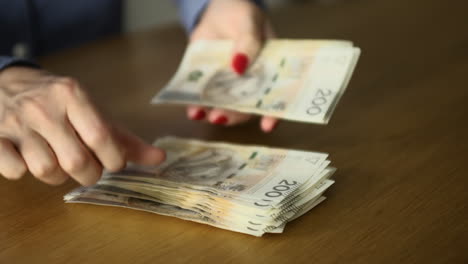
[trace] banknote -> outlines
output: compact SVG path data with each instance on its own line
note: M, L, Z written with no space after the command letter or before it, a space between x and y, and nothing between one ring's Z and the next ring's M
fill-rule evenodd
M334 182L330 180L325 180L315 189L311 191L279 209L275 209L268 212L263 211L253 207L249 208L245 206L232 203L228 206L224 202L208 200L202 205L201 202L194 197L191 202L179 201L160 196L155 199L152 197L157 197L152 193L148 193L140 189L123 185L114 184L111 186L117 186L122 189L128 190L129 189L136 193L140 192L145 195L130 195L130 196L143 199L150 200L161 203L168 204L197 212L205 216L213 219L219 222L224 222L231 221L238 219L237 223L244 223L248 226L248 221L256 222L257 224L261 223L265 225L274 225L276 226L284 222L297 212L306 202L319 196ZM127 195L129 194L115 191L110 191L110 193ZM108 190L102 189L100 190L104 192L109 192ZM106 185L110 183L102 182L101 184ZM242 219L248 219L245 221Z
M99 205L121 207L143 211L154 213L162 215L175 217L181 219L214 226L220 228L242 233L246 233L246 231L233 225L227 225L217 222L210 218L193 211L174 206L153 201L153 200L137 198L116 193L108 193L92 189L93 188L82 188L71 193L64 197L67 203L78 203ZM249 234L257 236L262 236L265 232L250 232Z
M308 211L321 201L324 193L334 182L330 179L335 169L329 166L328 154L319 152L273 148L251 145L244 145L210 142L172 137L167 137L156 140L154 145L166 150L167 160L159 166L145 167L132 165L118 173L105 173L97 184L87 188L81 187L64 196L65 201L69 203L87 203L136 209L179 218L256 236L260 236L268 232L278 233L283 231L285 224Z
M256 200L268 197L274 204L282 199L284 192L292 192L308 180L323 167L323 163L328 164L327 160L328 154L319 152L271 148L260 146L231 144L193 140L171 137L166 137L155 141L154 145L166 151L166 161L157 167L137 168L137 171L146 173L135 175L132 179L170 186L175 184L179 186L188 185L194 189L201 189L222 195L230 195L242 199L252 198ZM272 191L280 182L285 181L284 176L288 174L288 181L297 183L291 185L283 191ZM129 178L129 173L125 171L125 177ZM119 174L111 174L112 177Z
M220 219L210 215L206 215L197 211L155 201L149 197L137 197L133 194L129 194L127 191L120 189L115 189L111 191L103 189L97 188L93 186L88 188L81 187L65 196L66 203L83 203L99 205L122 207L132 209L150 212L162 215L175 217L181 219L209 225L232 231L244 233L256 236L260 236L269 232L277 233L283 230L286 223L295 219L299 213L294 212L281 220L260 223L258 219L253 219L246 215L239 214L237 217L229 219ZM321 195L326 189L325 185L321 185L322 189L306 205L300 206L300 213L302 214L311 209L325 198Z
M283 222L277 226L270 226L264 230L253 228L240 227L231 221L222 223L199 213L188 209L184 209L176 206L161 203L148 199L136 198L127 194L115 193L111 193L100 190L93 190L94 187L77 189L65 196L65 200L67 203L90 204L116 207L120 207L164 215L174 217L185 220L210 225L215 227L256 236L261 236L266 233L282 233L287 222L292 221L299 216L290 219L286 222ZM326 197L321 196L316 198L308 204L309 207L303 209L302 214L310 210L324 200Z
M301 40L277 39L267 41L259 56L242 76L238 76L230 68L230 64L234 42L227 40L207 40L195 42L189 45L177 72L169 82L152 100L152 104L169 103L200 105L229 109L236 111L312 123L327 124L352 75L361 50L348 41L324 40Z

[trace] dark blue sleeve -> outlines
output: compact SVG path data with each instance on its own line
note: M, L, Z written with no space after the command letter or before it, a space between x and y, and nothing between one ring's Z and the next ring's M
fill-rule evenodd
M201 15L205 9L207 4L211 1L208 0L175 0L179 10L181 21L184 27L188 33L192 31L195 27ZM250 0L262 8L266 8L265 7L263 0Z
M25 59L21 59L12 57L4 56L0 56L0 70L2 70L6 68L7 67L15 65L23 66L34 67L38 68L39 66L33 62Z

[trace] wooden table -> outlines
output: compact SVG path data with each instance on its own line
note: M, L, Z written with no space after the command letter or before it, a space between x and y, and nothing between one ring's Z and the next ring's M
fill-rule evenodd
M337 183L327 192L328 200L304 216L288 225L284 234L257 238L171 218L132 210L84 205L65 205L61 196L77 185L71 182L59 187L46 186L29 177L17 182L0 181L0 263L225 263L468 263L468 123L468 38L467 1L408 0L349 0L327 5L306 2L274 12L272 16L281 36L299 38L336 38L353 40L364 51L351 83L328 126L283 122L275 133L266 135L259 131L256 122L234 128L216 127L186 120L182 107L149 106L148 100L174 73L185 46L185 36L177 26L122 36L44 58L43 65L54 71L77 77L89 88L99 105L114 119L125 124L148 141L166 135L322 151L330 153L333 165L339 168L335 178Z

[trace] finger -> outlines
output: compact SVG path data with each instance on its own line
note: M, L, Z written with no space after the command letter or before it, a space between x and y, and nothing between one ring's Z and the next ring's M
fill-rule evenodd
M197 27L192 33L189 40L191 43L200 40L209 40L218 39L218 36L215 31L211 30L206 30L206 28L204 27Z
M55 185L61 184L67 180L68 176L60 169L55 155L45 140L33 131L24 137L26 138L19 145L19 150L31 174L38 179L48 184Z
M18 180L26 173L27 169L26 165L23 159L17 151L14 146L9 140L0 137L0 175L2 175L6 178L10 180Z
M232 60L231 64L232 68L237 74L242 75L246 71L248 67L256 58L262 47L263 43L263 38L262 33L255 29L241 35L235 42Z
M56 156L59 164L62 169L74 179L82 185L87 186L91 185L97 182L101 176L102 172L102 166L85 146L67 119L63 123L57 124L59 123L48 124L45 122L41 123L44 124L36 130L49 144Z
M205 119L207 114L207 109L203 107L199 106L191 105L187 107L187 117L192 120L195 120L200 121Z
M120 142L125 149L126 155L126 160L132 162L142 165L157 165L161 163L165 160L166 156L164 151L149 144L148 144L138 137L134 135L128 131L122 128L117 128L117 132L118 138Z
M267 133L271 132L274 130L278 123L279 122L277 118L271 117L264 116L266 117L262 117L260 124L262 131L266 132Z
M119 144L112 127L106 123L85 93L79 88L77 84L72 84L72 88L66 89L67 107L67 113L69 121L72 126L86 146L92 151L104 167L111 171L117 171L125 166L125 156L124 149Z
M278 37L270 21L266 21L264 24L264 34L266 39L270 39Z
M251 115L243 113L232 111L216 108L209 112L208 118L209 122L213 124L230 126L235 125L246 122L251 119Z

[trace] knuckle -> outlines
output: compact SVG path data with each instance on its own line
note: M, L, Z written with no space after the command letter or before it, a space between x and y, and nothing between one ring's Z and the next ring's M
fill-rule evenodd
M52 116L49 112L47 107L45 103L36 98L25 98L21 103L25 115L32 120L39 120L42 122L51 122L52 120ZM18 116L17 118L16 116L17 122L21 121Z
M70 174L73 174L81 171L85 169L88 164L88 159L87 157L84 153L80 152L82 153L77 153L68 157L62 166L64 170Z
M6 127L8 131L17 131L23 127L23 123L22 119L18 113L13 111L6 111L1 118L0 124L4 130Z
M100 124L93 129L88 136L89 143L91 147L98 147L107 142L108 142L111 137L110 131L109 130L105 125L101 124Z
M29 96L22 98L22 99L20 103L23 110L30 111L34 112L35 111L39 111L43 110L43 106L38 100L36 97Z
M57 164L54 162L50 161L46 161L39 164L34 168L31 168L31 171L34 176L39 179L46 179L50 178L53 174L57 167Z
M73 78L67 77L62 77L57 79L57 80L54 84L54 88L61 93L65 94L67 96L76 96L81 88L79 82Z
M58 80L58 82L63 83L65 85L72 87L77 87L79 86L79 82L74 78L70 77L60 77Z

